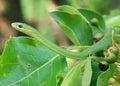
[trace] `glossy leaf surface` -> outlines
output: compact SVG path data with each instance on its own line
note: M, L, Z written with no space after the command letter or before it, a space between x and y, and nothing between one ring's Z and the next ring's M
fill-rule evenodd
M105 28L105 23L103 17L99 14L93 11L85 9L78 9L79 12L84 16L85 16L85 17L91 24L92 20L94 21L95 18L97 21L96 23L98 24L95 25L90 24L92 25L93 36L94 35L97 33L104 33L106 26Z
M0 59L0 86L36 86L56 86L57 78L56 79L57 75L58 75L66 71L66 68L67 66L65 58L56 54L36 41L30 38L26 38L22 37L20 38L11 38L6 44L6 46L2 55Z
M55 20L61 28L63 31L68 37L75 45L92 45L93 43L92 29L91 28L88 24L84 18L83 20L83 17L77 14L73 14L66 12L58 11L54 11L56 12L52 12L51 15Z

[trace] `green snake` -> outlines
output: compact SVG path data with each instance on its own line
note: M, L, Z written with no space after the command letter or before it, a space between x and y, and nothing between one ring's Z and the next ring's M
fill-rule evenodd
M32 37L41 43L45 46L58 54L62 55L69 58L76 59L83 59L90 55L95 53L101 50L102 50L110 44L112 39L112 29L106 29L105 35L104 36L100 41L93 45L81 52L72 52L68 50L61 47L60 47L44 38L39 32L32 27L28 25L23 23L15 22L16 23L12 23L12 27L21 32L27 34L27 35Z

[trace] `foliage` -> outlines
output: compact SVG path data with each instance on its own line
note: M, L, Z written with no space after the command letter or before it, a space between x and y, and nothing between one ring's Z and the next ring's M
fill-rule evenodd
M115 9L118 8L116 9L120 8L119 4L120 2L119 0L114 1L116 0L68 0L68 1L70 4L71 5L77 8L81 8L79 7L84 8L86 8L99 12L103 14L107 14L106 13L108 14L110 11L111 10Z
M73 47L63 48L52 43L48 41L43 37L42 38L41 34L31 27L22 23L16 23L12 24L13 27L18 30L32 37L13 37L8 40L5 47L4 51L1 56L0 61L0 86L79 86L77 85L84 86L106 86L109 84L109 80L114 76L119 74L118 65L120 65L119 49L116 49L118 53L114 52L114 49L109 47L115 47L115 48L120 46L118 41L120 41L119 36L119 28L106 28L108 27L112 27L112 26L108 26L104 23L106 22L101 15L95 12L85 9L76 9L72 7L68 6L60 6L58 11L52 12L50 14L58 24L66 35L73 43ZM69 61L66 61L67 58L71 58L74 60L76 60L74 64L72 64L72 68L68 66ZM106 56L108 57L112 54L116 55L115 56L115 60L110 63L109 64L108 59L110 60L110 58L107 59ZM116 27L114 20L112 20L114 24L113 26ZM118 21L117 26L119 26L119 22ZM114 58L113 56L112 59Z

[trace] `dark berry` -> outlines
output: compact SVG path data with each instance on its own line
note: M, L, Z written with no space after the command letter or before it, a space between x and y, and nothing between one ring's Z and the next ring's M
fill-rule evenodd
M99 65L98 65L100 70L102 71L106 71L109 67L108 63L104 61L102 62L100 62Z

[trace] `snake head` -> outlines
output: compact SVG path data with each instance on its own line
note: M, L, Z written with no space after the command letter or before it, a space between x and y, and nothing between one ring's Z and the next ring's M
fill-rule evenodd
M15 22L11 24L13 28L21 32L26 32L27 31L28 32L34 29L30 26L24 23L16 22Z
M15 27L15 29L28 35L33 35L33 32L35 34L39 34L39 32L37 31L32 27L24 23L16 22L15 22L11 24L14 29Z
M23 28L24 23L23 25L23 23L16 22L11 24L13 28L18 29Z

